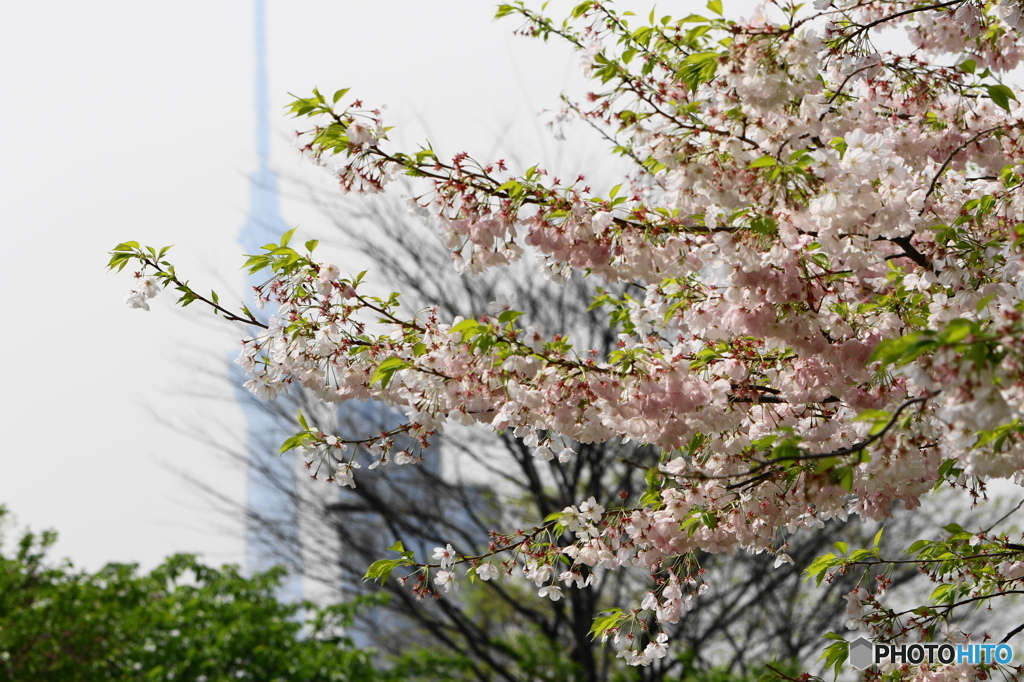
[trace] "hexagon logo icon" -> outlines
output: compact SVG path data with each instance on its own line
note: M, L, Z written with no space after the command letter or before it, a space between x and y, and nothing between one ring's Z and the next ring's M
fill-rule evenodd
M874 646L868 639L861 637L849 643L849 662L851 666L859 670L865 669L874 663L874 658L873 654Z

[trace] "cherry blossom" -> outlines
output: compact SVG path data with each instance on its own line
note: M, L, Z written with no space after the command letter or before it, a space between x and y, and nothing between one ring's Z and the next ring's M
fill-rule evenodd
M436 307L410 313L393 297L370 296L362 279L289 244L294 230L246 262L250 271L268 273L255 298L274 312L264 321L199 294L179 278L161 251L126 242L114 250L110 267L140 266L127 305L148 309L148 299L168 286L249 328L237 362L249 375L246 388L269 400L299 385L327 402L378 399L405 415L403 424L389 431L348 439L308 426L284 444L304 451L310 468L326 467L337 484L354 486L359 456L372 468L420 461L449 422L513 432L545 471L572 465L581 444L618 440L639 442L664 453L641 498L581 500L529 528L494 536L488 554L462 557L448 544L424 564L404 552L370 571L383 580L399 565L418 575L417 596L454 589L457 571L474 571L482 580L527 579L550 600L600 581L603 572L630 568L650 575L644 598L594 625L633 665L650 665L672 646L657 624L678 622L716 582L695 560L700 553L766 552L789 564L788 536L820 531L830 519L883 521L899 509L913 511L934 488L949 488L983 504L987 480L1024 481L1024 111L1007 76L1024 55L1019 2L910 5L871 1L768 5L748 19L732 20L712 1L707 14L643 25L602 2L582 2L563 23L517 2L500 6L499 15L518 18L523 35L559 39L580 53L596 90L581 102L567 100L555 122L577 121L596 129L633 168L612 191L596 192L583 175L556 179L540 165L516 170L504 161L392 149L380 110L315 92L291 107L307 128L297 136L303 154L332 174L342 192L377 193L402 173L418 185L411 205L434 226L457 271L469 275L527 258L553 280L585 276L626 288L594 299L620 341L608 356L572 344L570 330L542 329L508 299L495 300L484 316L441 319ZM1024 589L1024 539L1001 529L946 529L942 538L922 538L894 560L878 545L825 555L807 570L821 582L836 572L911 560L943 587L926 605L900 613L885 605L887 584L864 585L848 596L850 622L887 641L934 635L960 601L997 599ZM892 678L953 679L958 666L891 670ZM875 38L893 26L906 30L913 51L885 50Z
M488 562L482 564L475 569L477 576L482 580L487 581L499 578L499 571L494 565Z

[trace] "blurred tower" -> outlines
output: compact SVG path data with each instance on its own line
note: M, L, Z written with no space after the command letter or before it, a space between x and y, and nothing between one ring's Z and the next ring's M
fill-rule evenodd
M324 484L322 473L319 483L307 484L308 473L294 454L277 455L280 444L294 433L289 423L300 405L313 425L349 440L392 429L403 421L401 414L381 403L352 401L337 405L321 405L293 385L288 396L262 407L243 386L242 372L232 363L240 404L247 421L246 570L251 573L284 564L290 574L277 596L292 601L307 599L321 603L334 603L365 590L361 580L345 579L339 561L343 549L368 548L375 559L389 555L386 548L400 539L421 558L429 557L430 550L438 543L430 523L431 517L454 519L470 527L472 513L490 509L485 495L476 489L462 488L463 507L452 497L439 499L429 480L441 477L440 454L438 450L421 465L390 466L374 471L358 484L380 491L377 505L367 503L351 490ZM277 174L270 168L270 128L267 57L266 0L254 0L256 143L258 167L250 176L250 212L238 238L247 255L259 253L263 245L277 242L289 228L280 214ZM400 538L383 520L379 504L422 519L419 529ZM361 645L372 643L385 633L400 632L411 624L395 620L386 627L366 627L351 633ZM247 307L264 322L270 314L256 308L250 295ZM263 284L263 274L248 276L249 287ZM373 610L364 622L373 623L380 610ZM366 465L373 458L361 450L359 455Z
M293 457L280 457L276 455L279 444L290 435L265 412L240 396L240 402L247 419L248 431L247 445L248 465L247 481L246 568L249 572L263 571L282 563L290 564L300 557L283 557L282 553L290 548L300 548L299 526L294 494L296 482L295 462ZM247 254L259 253L262 245L277 242L281 234L288 229L280 213L277 174L269 167L270 137L266 34L266 0L254 0L256 144L258 167L250 176L250 204L248 218L240 233L239 240ZM301 578L293 570L281 590L281 598L297 601L303 597ZM248 282L250 287L261 284L260 275L249 275ZM260 317L267 318L255 308L250 296L247 306ZM240 392L245 392L238 382L234 382Z

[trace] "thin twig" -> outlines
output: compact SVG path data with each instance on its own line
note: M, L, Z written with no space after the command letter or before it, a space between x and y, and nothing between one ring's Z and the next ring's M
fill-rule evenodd
M1012 637L1024 630L1024 622L1009 632L1000 642L1000 644L1004 644L1008 642Z
M1024 498L1022 498L1020 502L1012 509L986 529L982 532L986 534L990 533L993 529L1019 510L1024 506Z

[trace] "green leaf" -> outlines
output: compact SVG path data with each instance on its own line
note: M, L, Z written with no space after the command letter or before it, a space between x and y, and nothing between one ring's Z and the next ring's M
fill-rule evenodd
M390 382L394 373L398 371L412 366L409 362L397 357L389 357L379 364L372 376L371 383L375 383L380 382L382 387L386 388Z
M976 61L972 59L967 59L958 65L958 68L965 73L974 74L976 69L977 65Z
M922 539L914 542L906 551L907 554L915 554L919 552L923 549L932 545L932 542L927 540Z
M593 7L594 4L592 0L587 0L587 1L580 3L573 9L571 14L573 18L578 18Z
M880 541L882 537L885 528L883 525L875 535L873 539L873 547L880 547Z
M398 560L393 560L381 559L371 564L364 576L364 580L377 580L382 583L386 582L391 573L401 562Z
M1010 111L1009 103L1010 99L1016 101L1017 99L1012 90L1007 86L999 84L985 86L989 97L995 104L1007 111Z
M889 412L882 410L868 409L861 412L855 417L854 421L867 421L872 422L872 427L869 432L870 436L878 435L887 425L893 416Z
M914 332L903 336L883 341L876 347L870 358L871 362L880 361L883 367L893 364L900 366L904 365L930 350L934 349L936 341L924 332Z
M505 324L509 323L514 322L517 318L526 313L510 310L508 310L503 312L499 315L498 320L500 324Z
M707 8L711 11L720 16L723 16L723 8L721 0L710 0L707 4Z
M113 254L108 263L108 269L115 269L115 267L119 273L130 262L133 257L132 254L126 253L120 253L112 252Z
M677 72L677 77L689 86L692 91L696 91L701 84L711 81L715 76L717 69L719 54L715 52L698 52L686 57Z
M468 319L460 322L452 327L451 333L462 333L462 342L467 342L483 333L488 327L474 319Z
M277 454L283 454L283 453L294 449L303 445L306 440L307 436L305 433L292 436L285 440L280 447Z
M297 228L293 228L283 234L281 238L281 242L280 247L286 247Z
M976 330L976 323L965 319L962 318L953 320L942 330L938 336L938 342L951 345L964 340Z
M872 409L867 409L860 412L854 419L854 421L870 421L874 422L882 419L887 420L891 418L891 414L887 411Z
M498 192L507 192L510 197L515 198L521 196L525 191L521 183L514 179L510 179L498 187L495 191Z
M849 642L840 639L827 647L818 660L824 660L826 669L832 667L834 674L834 679L838 679L839 674L849 655Z
M782 462L791 461L795 462L795 458L800 456L801 452L798 447L799 439L790 437L780 441L776 444L772 450L771 457L772 460L781 460ZM782 466L787 466L784 462Z
M349 92L350 88L344 88L336 91L333 96L332 101L335 104Z
M602 635L609 629L617 626L623 618L623 612L618 608L613 608L603 612L609 615L600 616L594 619L590 632L592 639Z
M816 558L805 570L805 580L812 578L816 578L816 584L820 585L828 571L840 562L835 555L831 552Z
M839 468L833 471L832 478L842 487L849 492L852 492L853 488L853 467L848 465Z
M957 586L953 583L942 583L936 587L930 595L929 600L938 603L955 597L955 591Z
M754 161L750 163L749 168L755 168L772 167L777 165L776 161L772 156L764 155Z

